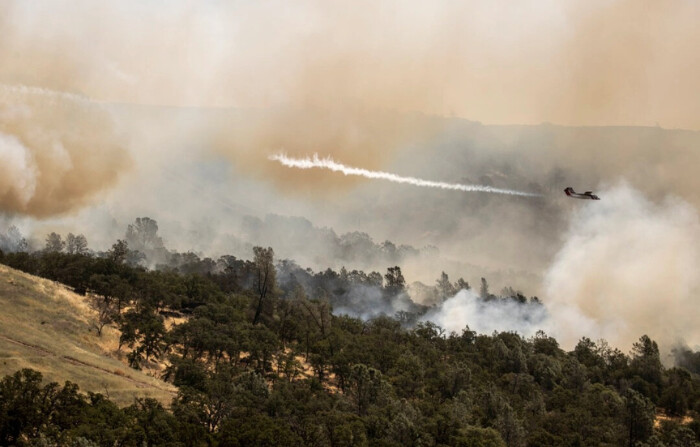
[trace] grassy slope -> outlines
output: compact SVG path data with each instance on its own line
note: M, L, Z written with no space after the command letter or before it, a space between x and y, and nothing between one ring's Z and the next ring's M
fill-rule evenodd
M93 313L85 303L85 298L75 294L59 284L23 273L0 264L0 359L0 375L10 374L21 368L29 367L42 372L46 381L55 381L62 383L67 380L77 383L81 390L104 393L121 406L130 404L135 397L153 397L168 406L175 392L175 388L142 372L131 369L118 359L115 351L119 335L116 329L105 327L102 337L98 337L91 325Z

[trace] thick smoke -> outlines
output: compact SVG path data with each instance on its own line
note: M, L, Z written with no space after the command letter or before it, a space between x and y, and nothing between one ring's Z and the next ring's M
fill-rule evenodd
M552 103L549 112L560 112L563 118L557 123L565 123L659 125L670 128L699 129L700 106L689 93L699 88L700 61L696 55L700 40L700 32L695 24L700 16L700 3L682 1L664 2L625 0L609 1L599 0L590 2L571 2L566 9L568 18L573 25L565 36L561 50L551 69L562 69L551 91L564 93Z
M367 320L384 315L393 317L399 312L406 312L413 311L415 306L410 297L404 293L391 297L388 300L380 287L359 285L353 285L349 289L341 298L342 304L336 305L333 309L333 313L337 315L346 315Z
M387 169L395 154L411 146L428 144L445 130L445 121L423 118L422 113L468 117L492 123L651 124L698 129L698 102L693 100L700 76L695 51L698 45L698 5L692 2L640 7L636 2L527 3L513 5L510 1L409 3L332 3L304 0L292 7L283 1L225 4L218 2L195 7L188 2L173 2L167 6L130 0L95 8L89 0L47 3L10 1L0 4L0 83L32 86L33 91L51 90L108 103L232 109L188 119L177 138L191 150L225 154L238 172L255 173L261 181L279 185L278 191L316 194L359 182L347 179L329 181L326 173L288 172L265 159L273 151L284 148L292 156L318 151L368 169ZM113 183L114 175L107 175L104 184L60 196L70 203L53 207L28 203L35 177L18 178L18 172L32 173L32 164L25 154L34 151L22 137L5 131L2 139L8 166L16 167L10 185L0 187L4 209L42 216L74 207ZM139 150L154 150L154 134L171 132L178 124L162 123L149 129ZM60 124L63 132L83 133L85 124L75 117ZM123 117L129 135L139 134L142 122ZM114 146L112 135L100 135L105 141L91 140L90 147ZM74 164L84 155L77 147L65 148ZM159 115L153 108L146 115Z
M459 331L467 325L478 332L515 331L527 337L541 329L557 338L565 348L572 348L581 337L602 338L619 347L628 347L642 335L646 334L658 341L666 351L681 343L696 345L700 342L698 323L697 297L700 290L700 225L696 209L679 199L669 198L659 204L652 203L636 190L625 184L601 191L601 201L580 203L580 209L573 213L570 226L564 237L564 243L546 274L544 304L520 304L510 300L482 300L470 290L463 290L424 317L450 330Z
M11 88L0 86L0 212L45 217L73 210L87 203L93 196L114 184L120 172L129 166L129 158L115 133L110 115L98 106L73 97L37 89Z
M0 218L0 250L4 252L10 252L25 251L30 248L28 242L19 229L15 225L7 226Z
M484 300L472 290L464 289L445 301L439 307L425 315L424 320L433 322L449 331L459 332L467 327L479 333L489 334L495 331L514 331L524 336L532 336L539 330L548 328L548 316L546 308L538 303L519 303L511 299L496 298L489 300Z
M79 93L99 101L185 107L232 108L247 117L242 123L227 127L231 115L223 112L186 136L191 146L225 153L235 165L282 186L284 191L318 191L318 176L301 176L267 163L266 155L282 147L294 156L319 151L369 169L384 169L397 150L433 138L443 124L384 112L393 111L454 115L494 123L533 123L660 125L698 129L699 106L692 93L699 89L700 69L695 56L700 36L696 25L699 6L693 2L658 5L630 1L520 2L516 5L506 0L486 2L327 2L304 0L291 6L282 0L261 3L210 3L193 6L190 2L148 3L127 0L95 8L89 0L46 2L7 1L0 5L0 82Z
M669 348L681 339L692 345L700 342L700 331L697 298L700 291L700 227L697 211L687 203L670 197L660 204L652 203L637 191L624 184L601 192L601 201L582 203L580 209L573 214L564 244L546 275L545 283L546 291L545 302L552 317L552 330L563 343L570 345L583 335L604 338L617 346L629 346L643 334L647 334Z
M696 2L581 1L577 2L496 0L487 2L410 2L393 0L379 3L368 0L329 3L317 0L252 2L213 2L195 5L185 0L162 3L128 0L95 7L90 0L31 2L15 0L1 4L0 80L80 93L100 100L162 105L257 108L287 106L311 108L411 110L446 115L450 113L494 123L630 124L660 124L669 127L698 128L698 106L691 93L697 91L700 67L696 55L700 37L696 24L700 10Z

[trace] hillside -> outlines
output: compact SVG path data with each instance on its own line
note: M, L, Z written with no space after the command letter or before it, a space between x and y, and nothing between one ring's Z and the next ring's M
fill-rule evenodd
M11 374L22 368L30 368L40 371L46 381L56 381L62 383L67 380L77 383L81 390L103 393L120 405L131 404L135 397L154 397L167 406L175 395L175 388L142 372L132 369L117 359L114 351L118 343L118 333L114 328L105 327L102 337L98 337L91 326L92 310L86 305L85 298L72 292L62 285L49 280L43 279L0 265L0 306L3 310L0 314L0 376Z
M117 243L105 258L48 251L3 254L1 262L68 284L76 290L85 289L87 277L96 299L124 297L117 317L124 345L121 354L115 352L116 328L100 337L90 330L93 316L81 297L56 284L3 267L0 273L0 295L9 301L0 324L5 343L4 374L29 365L45 373L49 380L73 379L85 390L102 391L123 406L137 395L152 395L168 403L168 387L119 363L117 355L124 355L134 367L158 367L166 361L172 365L173 383L180 388L169 409L146 399L118 410L110 401L84 399L75 391L43 386L31 370L4 378L0 392L0 445L16 445L18 439L34 440L44 436L58 446L82 439L101 445L320 445L430 445L550 446L559 445L695 445L699 432L700 389L696 353L688 351L679 367L664 368L657 343L643 334L628 355L605 342L582 338L572 352L563 350L555 339L540 331L529 339L509 331L483 335L468 328L448 332L432 322L411 322L412 311L366 320L332 314L333 291L375 284L378 302L388 302L405 283L398 267L390 268L381 283L359 271L342 276L331 269L292 281L277 282L272 248L257 248L254 262L226 257L224 268L213 271L218 263L192 257L187 264L167 270L148 270L128 264ZM518 297L489 295L477 298L483 307L510 299L514 306L530 306ZM276 290L262 297L255 290Z

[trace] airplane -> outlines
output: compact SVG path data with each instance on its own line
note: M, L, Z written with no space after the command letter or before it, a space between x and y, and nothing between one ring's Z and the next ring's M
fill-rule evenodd
M587 191L584 193L576 193L572 187L568 187L563 191L565 192L567 196L575 198L582 199L600 200L600 198L596 195L594 195L591 191Z

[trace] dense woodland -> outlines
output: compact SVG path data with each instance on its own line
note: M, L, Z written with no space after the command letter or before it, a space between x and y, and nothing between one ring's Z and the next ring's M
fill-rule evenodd
M164 363L163 377L180 390L168 408L148 398L121 409L103 395L81 392L75 384L44 383L38 371L23 370L0 381L0 445L151 446L250 446L254 445L367 446L695 446L700 444L700 353L678 347L675 367L662 366L658 345L643 333L628 354L601 341L582 338L571 352L562 350L555 339L541 332L528 339L512 332L478 334L466 327L459 333L450 333L420 318L428 308L412 303L404 292L406 282L399 267L389 267L386 273L341 270L314 272L289 261L276 261L272 248L255 247L252 261L225 255L217 260L168 251L158 237L155 220L139 218L107 252L91 252L83 235L48 235L44 249L30 252L17 234L3 236L0 262L17 269L63 283L84 296L95 310L94 337L108 324L120 328L120 348L133 369ZM490 293L485 279L480 286L481 300L514 300L524 306L541 306L538 300L506 288L498 297ZM334 309L371 304L381 309L402 311L362 319L335 313ZM444 273L433 287L437 302L470 285L461 279L452 284ZM356 302L357 290L371 290L374 303ZM144 268L144 259L156 259L168 260L151 268ZM166 319L174 317L183 322L167 329Z

